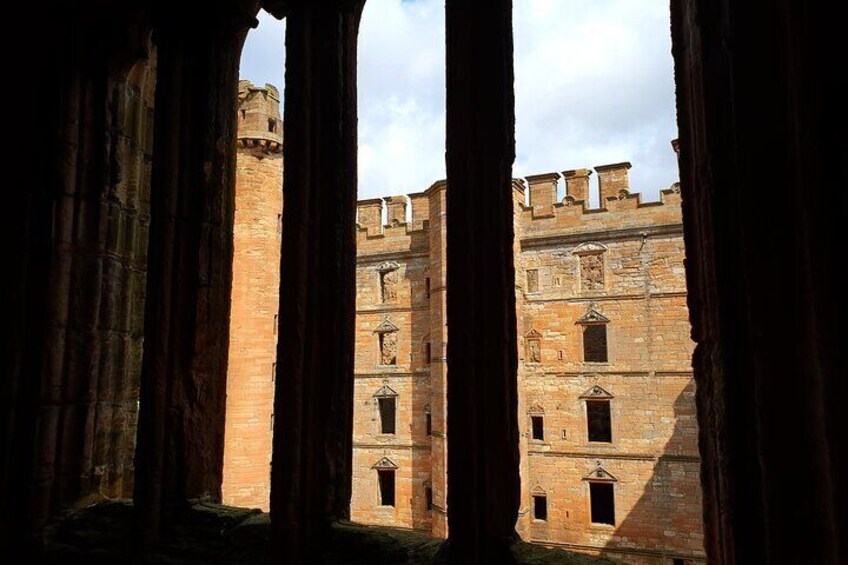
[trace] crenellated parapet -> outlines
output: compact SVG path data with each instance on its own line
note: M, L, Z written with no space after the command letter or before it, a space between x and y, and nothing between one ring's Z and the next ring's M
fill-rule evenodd
M247 80L240 80L239 84L238 101L238 114L237 121L238 125L237 142L239 148L246 148L258 153L270 154L282 152L283 132L283 126L280 114L280 97L279 92L275 86L267 84L263 87L256 86Z
M357 242L359 254L367 255L373 252L385 251L387 244L398 252L413 251L425 251L428 247L428 236L430 201L430 191L426 192L357 201Z
M666 189L660 191L658 200L645 201L640 193L632 192L629 178L630 162L621 162L588 168L574 169L528 176L524 179L528 186L529 198L521 214L523 236L531 239L550 236L565 236L578 233L607 232L664 226L679 226L681 222L680 196L679 183L675 183ZM597 178L599 207L591 207L589 197L593 173ZM557 200L557 189L561 178L565 185L565 197Z

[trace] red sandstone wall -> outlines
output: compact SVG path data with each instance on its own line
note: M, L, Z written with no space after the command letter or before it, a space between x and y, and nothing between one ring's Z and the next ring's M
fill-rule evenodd
M276 90L254 89L248 95L243 82L241 106L247 113L240 114L239 145L237 156L236 201L230 343L226 410L224 475L222 489L223 502L230 505L269 508L273 397L279 299L283 161L280 146L265 142L280 139L280 132L268 133L268 119L279 119L278 101L273 96Z

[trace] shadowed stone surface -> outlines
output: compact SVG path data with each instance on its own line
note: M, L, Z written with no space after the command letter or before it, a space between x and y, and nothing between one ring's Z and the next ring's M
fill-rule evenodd
M201 502L196 502L176 514L172 529L165 531L151 558L152 563L182 565L221 563L238 565L271 563L271 522L268 514L255 509L230 507ZM110 564L133 558L128 549L133 510L130 500L120 500L97 503L72 513L50 531L44 563L66 563L82 559L91 564ZM415 532L347 523L335 523L320 558L325 565L360 565L378 563L382 565L420 565L440 563L439 550L442 540ZM571 565L608 564L612 562L519 542L512 549L516 562L523 565Z

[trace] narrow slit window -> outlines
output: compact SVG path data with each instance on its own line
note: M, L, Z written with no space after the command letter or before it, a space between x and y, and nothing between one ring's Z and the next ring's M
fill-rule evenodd
M432 359L432 351L431 344L430 342L426 342L425 347L425 355L426 361L429 365L430 364Z
M379 412L380 416L380 429L382 434L395 434L396 404L396 398L392 397L383 397L378 399Z
M614 485L611 483L589 483L591 504L591 519L592 523L600 524L615 525L614 496Z
M276 120L272 118L268 118L268 131L272 133L276 132L277 124Z
M612 443L612 438L611 429L610 400L586 400L588 439L591 442L599 442Z
M433 501L432 488L429 487L425 487L425 496L426 510L428 511L432 510L433 505Z
M430 413L429 412L425 414L426 435L431 437L432 433L432 417Z
M428 276L425 280L426 297L429 299L431 294L431 280Z
M546 495L533 495L533 512L535 520L547 521L547 499Z
M592 324L585 326L583 332L584 362L608 362L607 333L606 324Z
M381 469L377 471L378 473L378 477L380 493L380 504L383 506L395 506L395 470L389 470Z
M544 423L543 416L535 415L531 416L532 432L532 439L542 441L544 440Z

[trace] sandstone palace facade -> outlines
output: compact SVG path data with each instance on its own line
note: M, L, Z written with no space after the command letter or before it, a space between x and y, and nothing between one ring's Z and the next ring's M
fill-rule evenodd
M660 201L646 202L629 190L628 162L595 167L601 206L589 207L590 169L581 169L531 176L514 182L516 292L519 330L519 419L521 430L522 507L517 528L524 539L604 556L627 563L680 565L704 561L696 420L684 268L684 250L678 185L660 192ZM362 201L358 205L358 246L352 520L446 535L446 378L446 357L448 334L445 311L445 182L437 182L423 193ZM278 95L274 88L241 83L233 293L227 411L224 492L225 503L267 508L278 293L282 166ZM558 199L556 188L564 183L566 196Z

